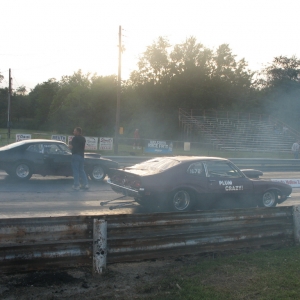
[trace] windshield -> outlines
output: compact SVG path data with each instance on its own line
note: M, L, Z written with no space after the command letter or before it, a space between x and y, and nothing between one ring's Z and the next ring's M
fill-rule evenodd
M226 161L207 161L205 164L206 166L208 177L225 177L240 178L245 176L232 164Z
M66 153L70 153L71 155L71 151L66 144L59 144L58 146Z
M163 171L170 168L175 166L179 164L181 162L170 158L155 158L134 166L133 167L129 167L128 169L133 168L131 169L146 170L159 171Z

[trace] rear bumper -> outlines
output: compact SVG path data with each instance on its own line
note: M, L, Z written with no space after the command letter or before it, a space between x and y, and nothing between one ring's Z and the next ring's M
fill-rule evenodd
M143 191L140 191L132 189L132 188L119 185L112 182L110 181L112 180L108 179L107 182L111 187L113 191L114 191L121 194L132 197L136 198L137 196L138 198L142 197L143 193Z

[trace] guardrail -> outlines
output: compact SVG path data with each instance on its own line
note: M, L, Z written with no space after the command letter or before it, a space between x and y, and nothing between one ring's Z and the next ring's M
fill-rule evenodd
M231 158L229 159L241 169L256 168L262 171L300 171L300 160L294 159L279 159L257 158ZM138 156L104 156L118 162L122 168L123 167L130 166L148 160L154 157Z
M297 207L284 207L243 209L210 211L199 211L180 213L159 213L151 214L76 216L70 217L11 219L0 219L0 272L10 272L69 267L75 267L83 265L89 265L98 260L99 256L107 254L107 258L102 259L102 263L107 259L108 263L131 261L196 253L214 252L234 249L249 248L260 246L287 245L300 241L300 213ZM96 234L94 224L104 223L107 228L107 238L102 229L101 237Z

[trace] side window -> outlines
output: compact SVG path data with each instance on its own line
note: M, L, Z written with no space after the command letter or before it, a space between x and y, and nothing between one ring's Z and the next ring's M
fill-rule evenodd
M57 146L59 145L53 144L44 144L44 152L47 154L61 154L64 152Z
M243 177L239 171L232 165L229 163L225 161L212 161L210 162L206 162L206 165L208 177L219 177L238 178Z
M44 149L42 144L36 144L29 146L27 149L27 151L37 153L44 153Z
M188 174L190 174L198 176L204 176L204 171L203 164L198 162L196 163L194 163L190 165L187 171Z

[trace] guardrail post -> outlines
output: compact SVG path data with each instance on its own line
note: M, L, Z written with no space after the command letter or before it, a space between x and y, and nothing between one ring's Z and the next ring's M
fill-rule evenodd
M93 226L93 271L98 274L102 273L103 268L106 268L107 245L107 221L103 220L94 219Z
M300 241L300 206L293 206L293 212L294 230L294 237L295 243L299 245Z

